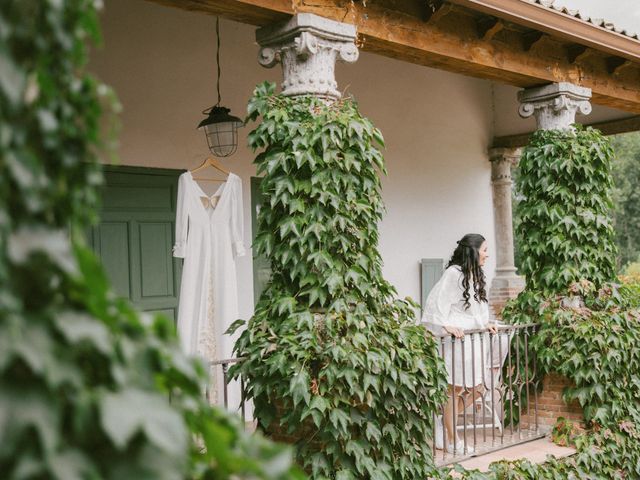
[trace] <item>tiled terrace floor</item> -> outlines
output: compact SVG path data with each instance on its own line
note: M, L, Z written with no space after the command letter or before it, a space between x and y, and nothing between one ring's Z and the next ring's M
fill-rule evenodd
M575 453L575 449L556 445L547 437L520 444L484 455L471 458L467 460L460 462L460 465L467 469L477 469L481 471L487 471L490 464L497 461L504 460L511 460L526 459L533 463L543 463L549 454L557 458L569 456Z
M466 464L462 461L471 458L476 459L479 457L491 456L493 462L502 458L502 455L507 455L512 448L520 448L520 444L527 441L524 445L532 446L532 441L542 439L549 431L541 428L536 432L527 430L511 433L507 427L503 436L496 429L495 438L492 431L488 429L485 437L483 431L479 429L476 433L475 453L472 455L462 455L462 452L457 452L455 456L450 453L446 453L442 450L436 450L435 455L435 460L437 465L445 465L453 463L457 463ZM471 429L467 433L467 445L474 446L474 435Z

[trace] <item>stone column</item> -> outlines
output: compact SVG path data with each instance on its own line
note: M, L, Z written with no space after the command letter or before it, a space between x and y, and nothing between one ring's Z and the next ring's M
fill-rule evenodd
M258 62L269 69L279 62L282 64L283 72L282 94L290 96L303 95L315 95L331 101L341 98L335 79L334 70L336 60L355 62L360 54L355 44L356 34L356 26L334 21L310 13L298 13L285 23L266 26L257 30L256 39L260 47Z
M521 152L520 148L494 148L489 150L492 172L491 179L493 195L496 263L496 273L491 285L490 294L490 302L495 314L499 316L505 303L519 294L524 287L524 279L517 275L514 258L514 242L512 212L512 186L511 167L517 164Z
M591 105L589 101L591 97L591 89L564 82L521 90L518 94L518 99L520 103L519 114L524 118L534 115L537 123L537 128L542 130L563 129L570 129L575 120L576 112L587 116L591 111Z

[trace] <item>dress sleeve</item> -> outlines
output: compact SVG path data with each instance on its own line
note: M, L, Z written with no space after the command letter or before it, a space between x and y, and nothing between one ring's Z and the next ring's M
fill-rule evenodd
M238 178L234 185L231 214L231 230L233 249L236 257L244 256L246 253L244 245L244 226L243 209L242 186L241 179Z
M485 328L489 323L490 318L489 313L489 307L488 302L481 302L480 305L480 322L482 326L481 328Z
M459 272L454 268L448 268L440 279L436 284L428 295L422 318L422 322L426 324L434 333L439 334L442 330L442 326L451 324L448 319L451 307L459 301L461 297L461 288L459 284Z
M179 258L185 258L186 250L186 244L188 232L188 215L186 207L186 179L184 175L180 175L178 183L177 203L176 210L175 233L175 243L173 247L173 256Z

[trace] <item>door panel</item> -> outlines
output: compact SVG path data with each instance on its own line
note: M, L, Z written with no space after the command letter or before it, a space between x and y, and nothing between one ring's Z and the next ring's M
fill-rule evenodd
M118 295L128 297L131 295L129 269L130 260L129 249L129 226L127 222L104 222L97 227L95 236L97 241L95 247L102 261L114 289Z
M139 242L141 266L140 280L144 280L141 284L141 298L153 297L173 296L174 294L172 258L166 254L171 251L173 240L171 222L155 223L143 223L139 224L140 241Z
M183 171L175 170L128 167L105 167L105 184L102 197L101 222L91 230L90 243L101 259L117 294L129 299L138 310L163 314L175 321L177 317L178 296L181 271L181 260L172 258L172 247L174 240L175 209L178 177Z

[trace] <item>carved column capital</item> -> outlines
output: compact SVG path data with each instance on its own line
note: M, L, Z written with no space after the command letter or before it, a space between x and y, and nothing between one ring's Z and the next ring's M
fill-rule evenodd
M534 115L536 119L538 129L544 130L561 129L570 129L575 120L576 112L587 116L591 111L591 89L565 82L561 82L533 88L525 89L518 92L518 100L520 101L519 114L524 118Z
M335 62L339 60L347 62L356 62L359 52L355 44L356 34L356 26L334 21L310 13L298 13L285 23L263 27L257 30L256 39L261 48L258 59L261 65L270 68L282 62L284 80L282 84L282 94L289 96L304 95L315 95L331 99L341 98L335 79Z
M489 159L491 163L491 177L492 183L503 181L511 184L511 168L517 164L522 152L522 148L491 148L489 151Z

